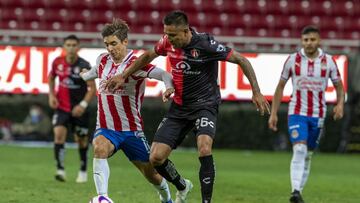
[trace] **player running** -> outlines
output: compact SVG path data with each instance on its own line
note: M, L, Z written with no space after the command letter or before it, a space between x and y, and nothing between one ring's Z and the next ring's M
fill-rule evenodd
M149 162L150 148L143 132L143 123L140 111L145 89L145 78L154 78L165 82L166 90L162 98L165 102L174 91L171 75L163 70L152 65L145 65L138 71L132 74L125 83L124 87L113 92L110 92L105 89L105 82L116 74L119 74L129 67L137 58L132 50L127 50L128 41L127 37L129 28L123 20L119 19L115 19L111 24L106 24L102 31L102 36L108 52L100 55L97 59L96 65L89 71L82 72L81 75L84 80L100 79L99 86L97 124L93 142L94 149L93 170L94 180L98 196L93 198L93 202L99 202L107 199L111 201L108 195L108 183L110 172L107 159L121 149L132 163L137 167L150 183L152 183L159 193L161 202L168 203L172 202L169 188L165 179L158 174Z

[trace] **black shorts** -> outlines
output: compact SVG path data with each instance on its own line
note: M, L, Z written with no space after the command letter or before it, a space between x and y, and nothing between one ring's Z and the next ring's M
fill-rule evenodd
M192 130L196 136L203 134L208 135L213 138L215 137L217 117L218 110L218 106L211 106L192 108L185 108L173 103L171 106L169 111L165 117L159 125L157 132L155 134L153 141L169 145L174 150L184 139L187 134Z
M89 131L89 114L86 110L84 113L81 117L73 117L71 113L72 112L66 112L62 110L58 109L57 109L54 114L52 119L52 123L54 127L57 126L64 126L69 129L74 133L79 136L81 137L83 136L87 136Z

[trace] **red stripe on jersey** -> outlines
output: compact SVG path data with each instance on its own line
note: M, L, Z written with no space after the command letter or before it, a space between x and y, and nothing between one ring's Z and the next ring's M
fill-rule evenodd
M108 95L106 96L110 112L113 119L114 127L116 131L122 131L122 123L118 112L116 106L115 102L114 97L113 95Z
M98 69L99 73L98 77L101 78L102 78L102 74L104 69L107 62L108 54L107 54L103 56L99 65Z
M326 77L327 67L326 69L327 65L327 59L326 55L324 55L321 60L321 77Z
M140 87L143 81L144 80L141 80L137 81L135 89L136 90L135 99L136 99L135 103L137 111L137 115L139 119L140 123L142 127L143 130L143 121L139 111L139 106L138 102L140 98L141 101L141 97L143 97L143 93L142 95L141 94L139 99L139 97Z
M295 75L299 76L301 73L301 57L300 53L298 53L296 54L295 65Z
M313 114L313 92L311 91L307 91L307 116L312 116Z
M301 104L301 92L302 91L298 90L296 92L296 103L294 113L296 114L300 114Z
M98 102L99 116L100 128L107 128L106 120L105 115L105 113L103 107L103 102L100 94L98 97L99 104Z
M290 57L289 55L285 62L283 66L283 69L281 75L283 75L284 70L285 72L285 67L287 63L290 58ZM290 78L292 74L292 72L290 68L288 75L288 78Z
M312 61L308 60L308 65L307 70L308 68L307 72L308 71L307 75L311 77L314 76L314 61Z
M334 55L332 58L334 65L335 63L337 73L336 73L339 78L340 78L340 72L339 72L337 64L335 60L335 59Z
M183 70L179 70L182 68L178 67L173 67L176 66L172 64L179 64L182 60L178 59L181 58L182 58L183 54L182 50L178 49L175 49L176 53L175 54L179 56L175 57L169 57L170 62L172 65L172 70L173 80L175 91L174 100L178 105L182 105L183 103L183 98L182 100L183 95L183 91L184 87L183 88L184 82L183 84L184 77Z
M319 117L322 118L324 114L323 109L323 91L320 91L318 95L319 101Z
M135 119L133 115L131 107L130 102L129 96L122 96L122 100L126 116L129 122L130 130L132 131L136 131L137 129L136 122L135 124Z

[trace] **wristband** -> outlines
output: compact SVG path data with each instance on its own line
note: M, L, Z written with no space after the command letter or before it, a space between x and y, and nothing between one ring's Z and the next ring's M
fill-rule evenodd
M89 103L84 100L83 100L78 104L85 109L87 108L88 104Z

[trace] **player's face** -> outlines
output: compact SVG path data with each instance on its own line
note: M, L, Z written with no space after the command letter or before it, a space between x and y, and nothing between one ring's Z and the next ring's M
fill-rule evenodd
M315 53L320 45L320 38L319 34L315 32L313 32L306 34L302 35L301 40L302 38L302 45L307 55L311 55Z
M164 25L164 34L166 34L167 35L170 42L173 46L175 48L180 48L186 46L188 42L188 38L190 30L181 26L169 25Z
M115 35L112 35L108 36L103 38L105 39L103 39L108 52L109 52L114 61L118 61L123 60L122 59L126 54L128 40L126 39L122 41L116 36Z
M71 39L69 39L64 42L63 47L67 55L76 55L79 49L79 45L78 41Z

